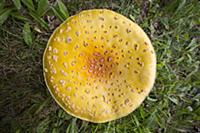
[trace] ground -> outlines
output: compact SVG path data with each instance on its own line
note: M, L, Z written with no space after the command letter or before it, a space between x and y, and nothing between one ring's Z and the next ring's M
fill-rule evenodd
M85 133L142 133L174 133L178 132L183 133L195 133L200 132L200 18L200 2L197 0L134 0L84 0L66 0L68 1L54 0L25 0L1 0L0 4L0 133L17 132L15 133L29 132L44 133L48 132L57 133L74 133L78 132ZM85 9L92 9L94 8L104 8L113 10L124 15L140 25L143 28L150 38L157 54L157 78L153 89L142 105L138 109L127 116L114 121L102 124L95 124L78 119L69 115L62 110L55 102L44 83L42 64L42 57L44 49L51 34L56 27L69 16L77 13Z

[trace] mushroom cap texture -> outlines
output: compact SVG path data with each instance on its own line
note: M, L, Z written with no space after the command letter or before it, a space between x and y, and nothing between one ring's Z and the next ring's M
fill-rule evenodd
M94 9L83 11L69 18L56 29L49 40L43 56L43 65L45 82L52 96L61 107L68 113L83 120L84 120L96 123L102 123L117 119L127 115L136 109L143 101L149 93L153 86L155 80L156 68L156 55L149 39L143 30L136 24L127 18L115 12L105 9Z

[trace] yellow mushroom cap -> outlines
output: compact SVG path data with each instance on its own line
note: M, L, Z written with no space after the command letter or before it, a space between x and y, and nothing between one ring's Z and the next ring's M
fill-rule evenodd
M58 104L68 113L78 118L92 122L99 123L105 122L117 119L127 115L137 108L141 104L152 88L155 80L156 66L156 55L149 39L143 30L136 24L127 18L115 12L105 9L95 9L83 11L69 18L56 29L50 38L44 53L43 59L44 75L46 84L51 94Z

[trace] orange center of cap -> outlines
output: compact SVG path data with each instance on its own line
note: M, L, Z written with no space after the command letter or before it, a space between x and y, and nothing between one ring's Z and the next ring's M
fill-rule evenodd
M88 72L91 77L100 77L98 78L104 77L108 77L110 72L111 75L111 70L112 70L114 66L113 57L111 56L109 56L108 51L106 51L102 54L99 52L94 52L90 55L87 58L87 64L86 64Z

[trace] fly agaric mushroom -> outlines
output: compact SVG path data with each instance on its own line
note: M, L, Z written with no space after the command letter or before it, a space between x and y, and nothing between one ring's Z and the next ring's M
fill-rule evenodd
M143 30L139 26L120 14L106 9L94 9L80 12L80 13L69 18L58 27L50 38L44 53L43 59L44 75L46 84L51 94L58 104L68 113L78 118L92 122L99 123L105 122L117 119L127 115L137 108L141 104L152 88L155 80L156 66L156 58L154 50L149 39Z

